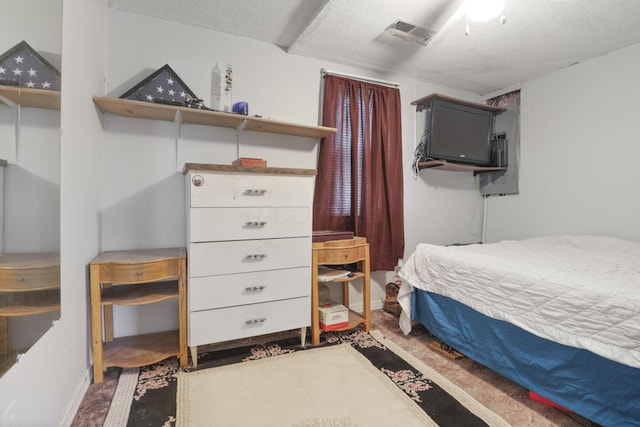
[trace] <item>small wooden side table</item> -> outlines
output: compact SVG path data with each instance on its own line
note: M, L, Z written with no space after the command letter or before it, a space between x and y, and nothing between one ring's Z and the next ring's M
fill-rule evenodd
M60 313L60 265L58 253L0 253L0 376L10 368L15 362L18 354L26 352L28 348L15 348L11 332L13 322L21 323L28 322L29 316L36 316L45 313L58 312L53 317L58 318ZM39 332L44 333L51 323L35 327L43 329Z
M356 237L352 239L326 241L313 243L312 258L312 282L311 303L312 307L311 320L311 326L312 344L317 346L320 342L319 298L318 265L341 265L359 263L360 271L355 273L350 277L338 279L326 283L341 282L343 290L343 305L349 308L349 282L362 278L363 310L362 314L355 313L353 310L349 310L349 325L339 330L352 329L362 325L364 330L368 332L371 326L370 307L370 269L369 246L364 237Z
M186 248L170 248L165 249L136 250L101 252L90 264L91 321L94 383L101 383L104 378L104 371L107 367L116 366L125 368L145 366L176 355L182 367L188 366L187 338L186 281ZM179 330L123 337L113 339L113 305L139 305L159 302L178 297L179 307Z

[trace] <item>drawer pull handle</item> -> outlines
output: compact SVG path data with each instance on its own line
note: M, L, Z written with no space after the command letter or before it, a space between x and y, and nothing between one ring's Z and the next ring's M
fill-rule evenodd
M200 187L204 185L204 178L200 175L194 175L192 179L192 182L195 187Z
M250 326L255 326L263 324L266 320L266 318L260 318L256 319L245 320L245 325Z
M251 293L259 292L263 291L266 287L267 286L262 285L258 286L246 287L245 290L247 292L253 292Z
M252 261L260 261L264 259L268 255L264 254L250 254L245 256L245 260Z
M243 194L243 195L250 196L263 196L266 192L268 190L264 189L246 189Z
M143 272L139 270L135 272L137 273L136 274L139 276L143 274Z
M245 223L245 226L249 228L260 228L264 227L267 223L266 221L249 221Z

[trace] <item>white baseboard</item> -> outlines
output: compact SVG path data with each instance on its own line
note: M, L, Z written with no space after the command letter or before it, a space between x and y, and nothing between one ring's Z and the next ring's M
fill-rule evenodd
M91 383L91 365L85 372L77 388L73 398L67 409L67 410L61 419L59 425L61 427L70 427Z
M382 309L383 305L383 299L378 300L376 299L372 299L371 301L371 305L370 310ZM354 302L355 303L350 303L349 308L357 312L361 313L363 310L363 303L361 302L356 303Z

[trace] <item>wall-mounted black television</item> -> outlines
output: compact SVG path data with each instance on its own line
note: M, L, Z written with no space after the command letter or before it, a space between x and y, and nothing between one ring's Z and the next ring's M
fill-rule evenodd
M490 165L492 161L491 144L494 125L494 111L457 103L447 100L435 98L428 104L426 129L427 135L425 151L425 157L433 159L482 166Z

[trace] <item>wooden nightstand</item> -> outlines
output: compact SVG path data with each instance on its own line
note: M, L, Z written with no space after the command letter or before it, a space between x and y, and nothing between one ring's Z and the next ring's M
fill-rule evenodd
M351 329L362 325L365 331L369 331L371 326L370 307L370 269L369 246L364 237L356 237L352 239L317 242L313 242L312 259L312 285L311 300L312 304L311 325L312 344L317 346L320 342L319 298L318 265L341 265L359 263L360 271L353 274L353 276L334 280L325 283L342 283L343 297L343 305L349 308L349 283L354 280L361 279L363 288L363 313L359 314L349 309L349 325L339 330Z
M186 248L181 248L103 252L90 263L91 316L94 383L103 382L104 371L108 366L129 367L136 367L148 365L173 356L178 356L182 367L188 366L186 323ZM179 330L133 336L113 338L113 305L143 305L178 297L179 305Z
M12 335L11 321L28 322L27 316L36 316L46 313L58 312L55 318L59 318L60 306L60 265L58 253L0 253L0 376L14 364L18 355L27 351L29 348L14 348L14 341Z

